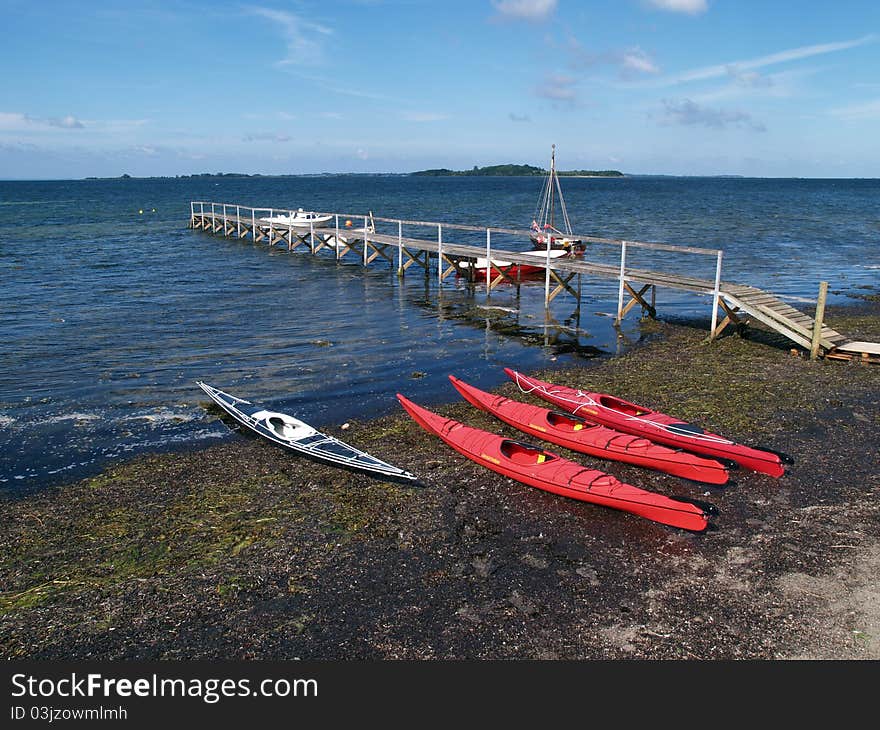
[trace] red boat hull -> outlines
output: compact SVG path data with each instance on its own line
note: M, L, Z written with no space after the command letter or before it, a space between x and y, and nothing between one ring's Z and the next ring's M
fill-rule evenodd
M596 470L591 470L538 447L513 441L441 416L419 406L397 393L398 400L411 417L427 431L437 436L454 449L471 460L493 471L536 488L563 496L628 512L661 523L696 532L705 531L710 517L718 512L713 506L699 501L656 494L621 482L612 476Z
M505 372L519 387L522 392L533 394L571 413L616 430L643 437L655 442L680 448L714 457L732 460L746 468L778 477L784 473L783 456L774 452L748 447L729 440L672 417L606 394L578 390L537 380L505 367Z
M574 415L563 414L482 391L451 375L451 383L468 402L525 433L581 453L658 470L680 477L717 485L728 482L728 470L722 463L681 450L670 448L647 439L613 430L598 424L588 422Z
M502 273L506 276L513 279L526 277L544 273L546 267L524 264L514 264L509 266L502 266L500 269L493 266L491 269L491 274L492 278L499 277ZM483 267L474 269L475 277L485 279L487 270L485 266Z

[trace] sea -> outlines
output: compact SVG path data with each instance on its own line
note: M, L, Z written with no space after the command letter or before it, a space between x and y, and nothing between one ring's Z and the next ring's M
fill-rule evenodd
M505 366L526 370L594 362L620 353L646 339L638 306L616 328L617 282L587 277L571 282L581 300L563 292L544 310L544 278L499 286L488 295L484 284L451 275L438 285L436 273L412 266L399 278L396 263L380 258L365 267L357 254L337 259L332 250L285 249L189 229L191 202L338 212L362 226L362 216L526 230L535 215L543 179L526 177L339 175L270 177L205 175L192 177L0 182L0 492L19 495L86 477L140 453L195 448L240 436L219 418L195 383L198 379L270 409L290 413L320 428L399 412L398 391L426 406L458 400L446 376L454 374L486 390L503 383ZM880 282L880 179L774 179L626 176L622 178L561 178L572 228L581 235L722 250L722 279L761 287L809 310L822 280L830 282L830 305L854 303L862 292L876 293ZM627 264L714 279L717 255L671 253L630 246ZM707 326L712 311L709 297L660 289L655 303L659 317ZM585 258L618 263L620 245L590 244ZM485 234L445 228L440 235L446 242L485 242ZM503 244L512 250L530 250L528 240L509 237ZM439 235L427 226L412 235Z

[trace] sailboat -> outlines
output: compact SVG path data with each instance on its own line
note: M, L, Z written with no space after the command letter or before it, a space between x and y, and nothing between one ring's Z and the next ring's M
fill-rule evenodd
M570 222L565 205L555 164L555 143L552 147L550 170L543 187L538 202L536 214L532 222L530 238L535 249L546 250L549 237L550 248L564 250L572 254L578 254L583 252L585 248L581 240L574 239ZM557 226L557 217L562 228Z

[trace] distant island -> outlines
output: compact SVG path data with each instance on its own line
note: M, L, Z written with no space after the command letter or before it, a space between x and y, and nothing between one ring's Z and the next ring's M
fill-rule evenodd
M469 170L456 171L444 168L424 170L410 173L415 176L542 176L547 176L550 172L542 168L528 165L505 164L482 167L475 166ZM557 176L586 177L624 177L623 173L615 170L573 170L567 171L557 170Z

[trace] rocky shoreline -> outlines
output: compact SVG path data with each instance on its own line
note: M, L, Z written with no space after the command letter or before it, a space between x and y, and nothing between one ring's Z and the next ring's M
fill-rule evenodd
M607 392L669 412L735 439L777 448L796 458L782 479L739 470L732 485L716 488L551 447L556 452L649 490L704 499L720 509L712 529L700 535L679 531L624 513L539 492L469 463L401 414L351 425L340 437L421 476L423 488L394 484L304 461L266 443L242 436L196 452L141 456L91 478L2 504L4 526L0 540L0 656L21 659L508 659L880 659L880 472L876 444L880 442L880 367L793 357L789 346L759 329L748 340L732 335L708 345L701 324L659 322L651 342L610 360L534 375ZM880 340L880 303L867 296L863 307L829 312L828 322L856 339ZM517 434L455 398L450 388L450 404L434 410L482 428ZM496 392L523 398L511 383ZM418 382L405 394L418 402Z

